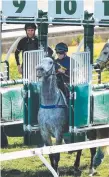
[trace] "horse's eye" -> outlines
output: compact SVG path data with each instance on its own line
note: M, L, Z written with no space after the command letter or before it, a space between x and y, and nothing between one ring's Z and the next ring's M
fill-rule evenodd
M52 61L49 63L52 64Z
M108 52L104 52L104 53L106 56Z

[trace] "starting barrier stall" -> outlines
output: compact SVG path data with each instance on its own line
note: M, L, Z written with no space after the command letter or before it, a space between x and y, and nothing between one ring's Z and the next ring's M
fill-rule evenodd
M43 146L43 142L40 133L37 118L39 108L40 100L39 96L40 88L41 83L39 81L36 74L36 66L38 66L38 65L44 57L44 50L38 50L34 51L28 51L24 52L23 59L23 74L24 92L24 121L23 125L24 135L24 143L28 145L30 145L34 144L39 146Z
M16 82L14 81L1 81L0 94L0 111L1 123L0 125L3 130L7 136L13 137L22 136L23 136L23 102L22 90L22 86L18 86L19 84L21 85L23 83L22 80L17 80Z
M7 60L1 62L1 66L0 71L1 69L0 80L0 120L1 122L0 127L1 125L1 130L3 130L1 134L4 132L5 132L6 136L16 137L19 136L23 136L23 127L22 129L23 121L23 103L22 90L22 86L18 86L18 85L23 83L22 80L16 80L18 81L12 80L14 81L9 80L9 64Z

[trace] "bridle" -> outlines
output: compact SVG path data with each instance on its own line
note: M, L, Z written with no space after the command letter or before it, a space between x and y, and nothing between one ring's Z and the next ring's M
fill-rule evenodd
M99 65L103 63L103 64L106 68L106 64L107 64L109 60L109 56L108 55L108 60L107 61L103 61L99 59L97 61L100 63L97 65L101 66Z

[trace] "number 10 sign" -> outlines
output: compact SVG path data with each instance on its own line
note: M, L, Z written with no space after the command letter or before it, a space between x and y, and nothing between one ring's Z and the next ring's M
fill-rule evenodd
M2 0L2 11L4 16L19 17L36 17L37 19L38 15L37 0Z
M84 7L83 0L49 0L48 3L48 17L51 18L73 18L82 19L83 17Z

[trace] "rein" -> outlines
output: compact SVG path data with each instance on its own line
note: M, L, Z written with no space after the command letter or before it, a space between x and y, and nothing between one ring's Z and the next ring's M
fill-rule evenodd
M103 63L105 66L106 67L107 62L108 64L109 59L108 57L108 60L105 62L99 59L98 58L98 62Z

